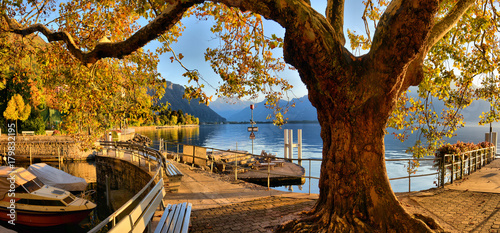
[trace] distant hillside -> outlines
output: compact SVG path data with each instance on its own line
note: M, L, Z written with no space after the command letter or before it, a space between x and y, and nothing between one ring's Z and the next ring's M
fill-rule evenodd
M249 106L254 102L250 101L243 101L237 98L231 99L223 97L219 97L221 98L218 98L214 101L210 103L209 107L217 113L223 117L227 119L231 117L234 114L244 109L245 108L249 108Z
M317 121L317 112L315 108L311 104L308 99L307 95L297 99L292 99L295 103L295 107L290 107L288 112L283 116L288 119L288 121ZM265 101L255 104L254 115L254 121L272 121L265 118L270 114L272 114L272 110L265 107ZM248 105L244 109L239 111L227 118L228 121L241 122L248 122L251 117L251 111ZM280 106L286 106L287 102L283 100L279 102Z
M472 102L470 106L460 111L460 112L464 117L464 121L465 121L467 125L477 125L480 120L479 117L482 113L482 112L486 112L489 111L490 106L489 102L488 102L484 100L477 100L473 102ZM444 102L434 97L433 102L433 106L437 114L441 115L442 111L442 110L446 108ZM416 90L413 91L409 93L409 97L417 98L418 94Z
M207 106L203 104L199 104L198 99L194 99L189 102L183 98L184 90L185 89L183 86L167 81L167 87L164 96L161 98L160 103L164 103L166 102L170 103L170 108L173 110L181 110L184 112L199 118L200 122L224 122L227 120L222 117Z

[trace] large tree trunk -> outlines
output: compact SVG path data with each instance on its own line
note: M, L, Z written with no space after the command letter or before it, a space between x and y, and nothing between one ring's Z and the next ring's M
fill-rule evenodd
M312 102L318 110L318 117L322 128L321 135L324 142L320 184L320 197L315 207L310 213L308 218L291 222L281 227L281 231L306 232L425 232L432 231L423 222L412 217L401 207L390 186L386 171L384 152L384 128L388 114L387 110L379 105L380 99L374 98L353 112L346 112L347 103L335 104L325 98L320 98L316 95L312 95Z
M428 232L432 231L425 223L409 215L399 203L392 190L386 173L384 143L384 130L388 119L395 105L398 96L414 83L411 77L406 76L409 65L423 48L432 24L432 18L437 8L437 2L432 0L420 1L400 1L391 1L390 5L378 25L370 52L362 57L355 57L340 44L340 29L327 26L322 17L310 11L304 10L293 24L288 24L285 36L284 54L285 60L297 69L302 80L308 88L310 101L317 108L323 142L323 158L319 185L320 189L320 197L315 207L307 218L290 222L278 229L282 231L305 232ZM306 21L302 22L304 14L310 16Z

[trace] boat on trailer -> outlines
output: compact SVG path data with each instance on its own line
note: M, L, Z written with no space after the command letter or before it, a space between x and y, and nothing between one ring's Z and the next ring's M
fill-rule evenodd
M12 224L17 224L42 227L53 226L67 224L76 224L82 221L90 212L96 208L96 204L88 200L77 197L72 194L68 191L45 184L34 175L24 168L18 167L13 168L6 166L0 166L0 220L6 221Z

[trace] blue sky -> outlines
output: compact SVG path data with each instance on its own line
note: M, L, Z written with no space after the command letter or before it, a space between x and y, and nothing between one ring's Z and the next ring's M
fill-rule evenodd
M213 71L209 64L204 59L204 52L207 47L213 47L217 46L217 41L213 39L214 35L210 31L210 22L206 21L200 21L193 17L182 19L186 29L177 43L170 45L176 53L181 53L184 55L183 64L189 69L196 69L200 72L204 79L208 81L210 85L216 88L221 80ZM348 0L345 4L345 24L344 31L347 36L347 29L354 30L361 34L364 30L363 22L361 18L364 8L361 0ZM158 70L166 80L183 85L188 85L187 79L181 75L186 71L177 63L171 63L170 58L171 54L165 54L160 57L160 62ZM279 74L280 76L287 79L294 88L289 96L293 99L307 95L307 90L300 78L297 71L288 70ZM276 34L277 36L284 37L285 30L279 25L272 21L265 21L264 28L266 35ZM312 6L319 12L324 14L326 6L326 0L312 0ZM201 81L206 86L205 90L208 95L214 95L213 101L215 98L215 89ZM153 50L159 44L156 42L152 42L145 47ZM282 56L282 49L274 51L278 56Z

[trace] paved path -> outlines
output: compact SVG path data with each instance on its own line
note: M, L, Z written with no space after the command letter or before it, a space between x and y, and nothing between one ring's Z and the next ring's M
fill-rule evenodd
M191 218L191 232L272 232L276 226L292 219L300 217L301 212L309 210L314 206L317 195L312 195L283 192L275 190L268 191L264 188L242 182L235 182L226 177L208 173L182 164L175 164L185 175L178 193L167 193L165 203L178 203L187 201L193 203L193 210ZM419 213L433 218L448 232L500 232L500 160L496 160L482 169L467 177L464 181L456 182L443 188L434 189L413 193L409 197L405 194L397 194L398 198L403 206L411 213ZM155 215L156 222L160 217L162 212L158 211Z
M210 173L197 168L192 168L186 164L173 163L184 175L182 179L181 185L177 193L167 193L164 199L165 203L175 204L185 202L189 202L193 204L193 209L191 217L191 225L190 232L272 232L273 229L280 224L297 217L302 211L311 209L319 195L315 194L309 195L308 194L285 192L272 189L268 190L264 187L240 181L234 181L234 177L215 174ZM153 220L153 230L161 217L162 211L157 211Z
M467 177L462 181L458 181L441 188L433 189L416 193L409 198L404 195L400 194L399 198L405 208L412 213L420 213L432 217L448 232L500 232L500 159L498 159Z

